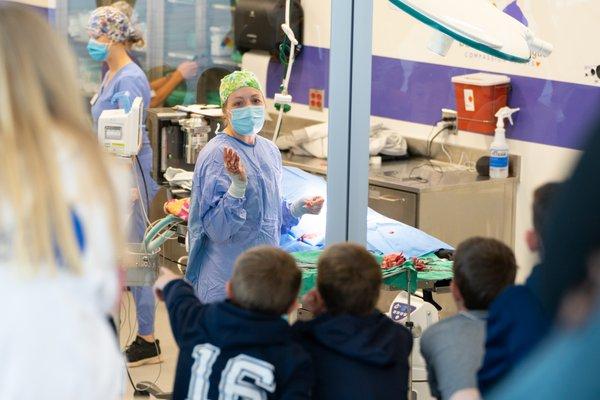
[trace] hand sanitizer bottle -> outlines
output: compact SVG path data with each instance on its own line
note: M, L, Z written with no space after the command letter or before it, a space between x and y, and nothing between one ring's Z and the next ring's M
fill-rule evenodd
M507 119L513 125L512 114L520 110L519 108L513 109L507 107L503 107L496 113L497 121L497 125L494 139L490 147L490 169L489 167L490 178L495 179L507 178L509 170L509 148L506 141L504 124L504 120Z

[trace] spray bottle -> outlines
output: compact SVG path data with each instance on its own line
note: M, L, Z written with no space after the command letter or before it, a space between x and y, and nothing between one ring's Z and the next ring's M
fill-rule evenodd
M497 118L497 124L494 139L490 147L490 165L489 172L490 178L496 179L501 178L507 178L509 170L509 148L506 140L505 133L504 120L508 119L511 124L514 124L512 118L512 114L520 110L519 108L512 109L508 107L502 107L495 115Z

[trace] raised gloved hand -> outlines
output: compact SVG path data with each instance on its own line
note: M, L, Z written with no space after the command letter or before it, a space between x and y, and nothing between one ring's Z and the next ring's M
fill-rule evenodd
M291 209L292 215L300 219L303 215L308 214L317 215L321 212L325 199L320 196L316 196L312 197L308 197L302 198L293 203Z
M231 180L231 184L228 191L231 196L237 198L242 198L244 197L247 184L247 177L244 166L240 159L239 155L232 148L225 147L224 152L224 162L226 171Z
M190 79L197 75L198 68L198 64L196 62L192 61L185 61L187 62L182 62L177 68L177 70L183 77L186 80Z

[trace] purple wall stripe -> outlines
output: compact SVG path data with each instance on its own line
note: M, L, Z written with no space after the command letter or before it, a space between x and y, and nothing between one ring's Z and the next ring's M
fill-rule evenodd
M593 123L597 121L597 111L600 107L600 88L585 85L511 75L512 90L509 99L509 106L522 108L514 118L516 127L507 129L507 138L574 149L581 149ZM455 94L450 79L454 76L478 71L469 69L445 66L434 64L374 56L372 66L373 70L371 115L425 124L433 124L440 118L440 108L455 108ZM308 89L313 88L328 88L329 49L306 46L294 66L290 87L290 92L297 103L308 104ZM268 71L267 94L271 98L279 88L284 71L278 62L271 61Z
M325 104L327 104L327 91L329 83L329 49L315 47L305 46L293 65L292 76L290 80L289 92L292 94L294 103L308 104L308 91L312 88L326 90L326 95ZM286 71L279 62L271 59L268 67L267 82L267 96L273 98L275 93L279 91L281 83Z

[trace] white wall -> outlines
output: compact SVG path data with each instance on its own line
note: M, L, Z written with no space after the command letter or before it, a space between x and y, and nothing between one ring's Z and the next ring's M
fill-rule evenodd
M413 18L398 10L388 0L373 0L374 6L373 54L383 56L453 66L457 66L496 72L585 84L591 83L583 72L583 65L596 65L600 63L597 48L589 47L594 45L594 38L600 16L600 8L597 1L591 0L518 0L517 3L528 19L530 28L539 37L553 44L554 50L550 58L535 58L528 64L513 63L490 57L473 59L470 55L476 51L455 43L446 57L440 57L427 50L426 46L433 30L418 22ZM500 0L493 2L502 8L513 0ZM325 16L321 15L320 22Z
M329 48L330 44L330 31L331 9L331 0L300 0L304 10L304 44L310 46Z
M587 49L596 33L596 21L600 20L600 10L593 1L585 0L574 1L560 0L534 0L518 1L519 5L529 19L530 26L540 37L553 43L555 47L555 53L549 59L537 59L528 64L515 64L493 59L470 57L471 50L463 46L455 45L446 58L436 56L426 51L426 44L431 31L391 6L387 0L374 0L373 55L490 71L597 86L598 82L592 81L583 74L583 65L600 63L598 52ZM522 175L517 194L515 245L515 251L520 267L519 279L525 278L536 261L535 256L527 250L524 240L525 233L531 226L531 208L532 194L536 187L548 181L565 179L581 152L575 150L521 141L509 140L512 153L522 155ZM329 48L330 0L302 0L305 13L305 44L309 46ZM392 128L397 129L408 137L426 139L431 126L381 118L372 118L377 121L383 121ZM490 137L464 132L448 139L449 143L486 150L491 142ZM322 120L327 120L327 110L316 112L303 105L297 104L292 109L292 114ZM495 2L502 7L511 2L505 0Z
M56 8L56 0L10 0L12 1L20 3L43 8L48 8L52 9Z

